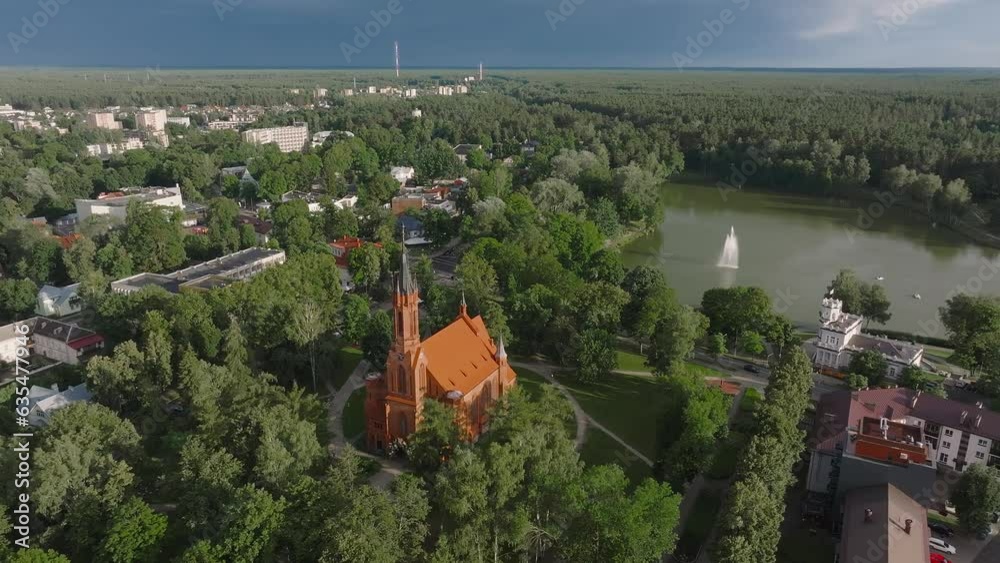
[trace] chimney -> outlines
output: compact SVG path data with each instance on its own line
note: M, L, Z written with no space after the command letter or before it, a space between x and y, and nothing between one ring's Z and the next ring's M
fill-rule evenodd
M977 401L975 404L975 405L978 409L982 409L984 404L982 401Z
M909 535L911 532L912 525L913 521L912 519L906 519L905 522L905 533Z
M865 522L870 524L873 520L873 512L870 508L866 508L865 511Z
M961 413L960 418L960 423L964 424L969 414L967 410L963 410Z

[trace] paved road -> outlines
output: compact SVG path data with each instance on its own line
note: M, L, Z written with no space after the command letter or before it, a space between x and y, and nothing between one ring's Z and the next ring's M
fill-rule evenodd
M993 536L993 538L978 554L970 563L995 563L1000 562L1000 536ZM960 563L957 559L954 563Z

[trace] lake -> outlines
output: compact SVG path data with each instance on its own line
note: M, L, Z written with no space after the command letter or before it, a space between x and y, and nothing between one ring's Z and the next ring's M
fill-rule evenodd
M955 292L1000 294L1000 253L994 249L978 245L945 228L932 227L924 217L915 215L899 206L877 207L862 214L871 204L743 190L721 193L716 187L670 183L663 188L664 210L658 230L626 245L622 250L626 266L652 265L663 271L683 303L699 305L703 292L710 288L743 285L763 287L771 296L776 308L798 325L816 327L821 300L828 285L841 269L852 268L861 280L874 283L880 276L892 303L889 329L947 337L938 327L938 308ZM739 269L717 267L730 228L734 229L739 244Z

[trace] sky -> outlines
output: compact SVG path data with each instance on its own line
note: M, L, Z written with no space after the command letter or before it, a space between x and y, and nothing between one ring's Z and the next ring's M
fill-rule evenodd
M387 67L393 65L393 42L399 41L403 67L476 67L481 60L489 67L812 67L1000 67L999 0L5 0L0 7L0 66L231 67Z

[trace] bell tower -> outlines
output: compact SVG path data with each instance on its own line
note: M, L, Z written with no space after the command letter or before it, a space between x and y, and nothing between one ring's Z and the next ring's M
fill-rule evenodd
M427 382L426 369L427 361L420 349L419 312L419 290L410 271L408 256L404 245L399 272L396 276L393 299L394 339L388 354L384 378L386 383L386 427L389 441L399 438L406 439L415 429L420 419Z

